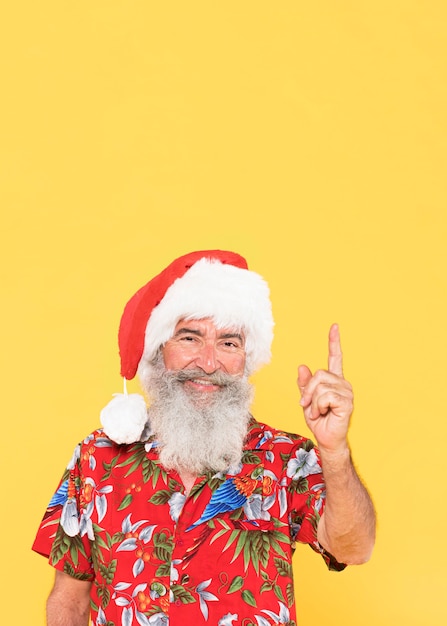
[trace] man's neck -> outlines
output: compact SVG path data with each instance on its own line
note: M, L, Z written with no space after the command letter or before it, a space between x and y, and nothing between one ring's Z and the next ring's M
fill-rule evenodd
M194 484L196 479L196 475L186 470L182 470L178 472L183 484L185 488L185 495L188 496Z

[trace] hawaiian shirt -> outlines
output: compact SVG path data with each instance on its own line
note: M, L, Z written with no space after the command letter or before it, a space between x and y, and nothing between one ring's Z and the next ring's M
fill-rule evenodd
M176 626L208 624L222 626L267 626L274 624L294 626L296 621L291 561L296 541L307 543L324 557L330 569L340 570L344 568L319 546L316 536L317 525L324 507L325 489L317 450L309 439L273 429L252 419L241 464L223 473L199 476L187 498L178 472L165 470L159 460L157 442L153 439L128 445L116 445L99 429L78 445L42 520L32 549L48 557L52 566L78 579L91 581L91 616L94 626Z

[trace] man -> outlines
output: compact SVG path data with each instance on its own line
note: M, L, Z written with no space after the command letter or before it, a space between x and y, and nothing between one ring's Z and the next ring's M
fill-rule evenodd
M298 382L305 419L318 444L318 450L310 440L258 423L249 413L252 394L248 376L269 360L273 325L268 288L262 277L248 270L245 260L232 252L204 251L182 256L137 292L126 305L118 332L123 382L138 373L150 405L136 394L118 394L100 414L104 428L94 432L77 447L43 519L33 547L56 567L56 581L47 603L47 626L87 626L90 611L94 625L119 626L167 626L207 624L222 626L296 624L291 560L296 541L306 543L322 555L329 567L336 570L368 560L374 544L375 516L372 503L352 464L346 435L353 406L351 385L343 378L339 330L335 324L330 328L328 369L312 373L306 365L299 366Z

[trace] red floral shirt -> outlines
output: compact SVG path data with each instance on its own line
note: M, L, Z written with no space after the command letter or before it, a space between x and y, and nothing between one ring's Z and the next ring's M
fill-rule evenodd
M223 474L210 474L198 477L188 497L176 471L167 472L159 462L156 440L117 446L98 429L78 446L47 509L32 548L49 558L50 564L76 578L93 582L91 594L92 620L95 625L116 626L177 626L207 624L222 626L268 626L272 624L296 625L291 558L297 541L306 543L322 554L331 569L344 569L317 544L316 529L324 506L325 490L317 451L310 440L273 429L252 419L241 465Z

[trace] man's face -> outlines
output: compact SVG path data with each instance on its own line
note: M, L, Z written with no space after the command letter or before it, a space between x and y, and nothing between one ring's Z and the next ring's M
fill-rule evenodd
M161 350L156 360L149 362L140 371L141 380L150 400L148 415L151 433L160 444L160 461L166 467L201 475L205 471L225 471L230 467L236 467L241 460L250 417L250 407L253 389L245 374L245 353L244 336L234 329L217 329L210 319L192 320L183 320L178 323L172 337Z
M204 373L190 380L186 380L184 384L195 392L210 394L219 391L220 386L207 379L207 375L222 372L229 375L242 377L244 373L246 357L245 348L245 339L242 333L234 329L228 328L217 328L211 319L207 318L199 320L181 320L176 326L172 338L166 343L162 349L163 358L166 369L176 371L194 369Z

